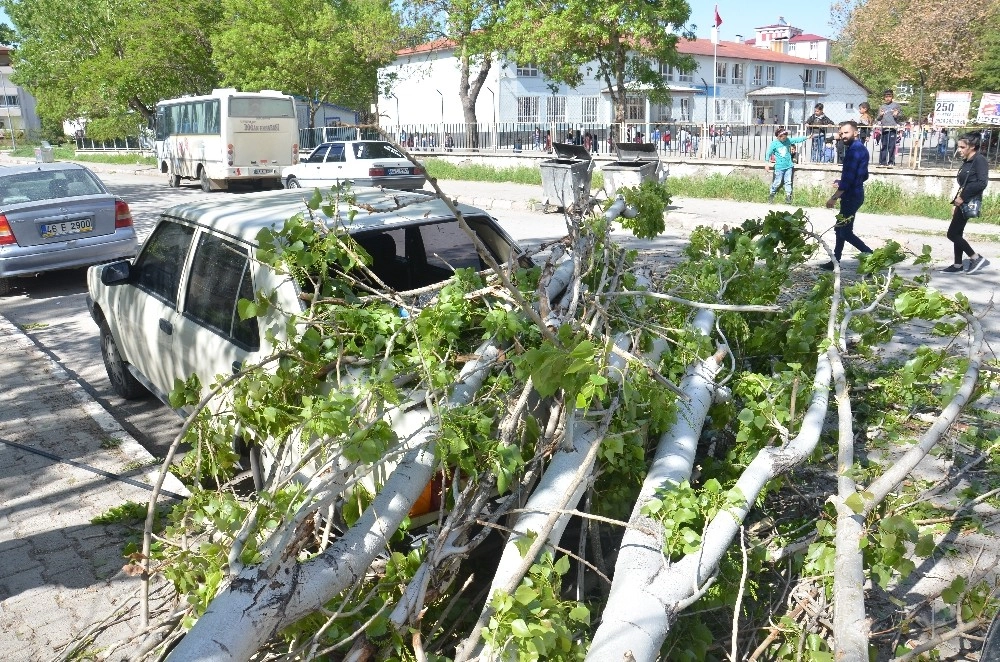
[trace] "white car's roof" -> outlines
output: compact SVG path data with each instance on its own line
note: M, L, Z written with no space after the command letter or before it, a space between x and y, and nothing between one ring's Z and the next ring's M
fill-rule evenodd
M266 226L280 229L286 220L299 213L305 214L308 210L305 203L314 194L311 189L304 188L221 197L217 194L201 197L196 201L182 204L166 209L162 214L213 228L223 233L254 243L257 233ZM445 203L432 194L358 187L350 189L355 198L354 206L342 205L339 211L339 225L350 232L406 225L436 219L449 219L454 218ZM483 215L482 210L466 205L457 205L462 214ZM315 210L315 217L324 219L328 227L336 224L320 210ZM349 213L352 209L358 213L349 221Z

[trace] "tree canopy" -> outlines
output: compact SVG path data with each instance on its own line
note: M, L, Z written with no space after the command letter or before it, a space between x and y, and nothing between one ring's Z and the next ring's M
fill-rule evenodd
M659 68L661 63L685 70L694 69L693 60L676 52L680 36L692 36L684 27L690 16L690 6L682 0L663 0L659 2L626 2L610 3L593 0L569 0L564 2L512 0L503 8L511 55L522 62L535 62L543 73L554 82L576 87L589 75L595 75L607 84L615 109L615 121L625 120L626 97L640 89L654 102L662 102L670 97ZM597 62L596 71L584 69L586 64Z
M222 0L224 28L213 36L213 59L221 72L225 84L248 90L275 89L309 99L314 114L319 102L331 102L354 108L367 108L374 99L378 67L390 62L399 43L399 21L387 0L348 0L344 2L330 2L326 0Z
M996 25L1000 4L999 0L956 0L944 3L933 0L863 0L854 2L848 1L834 4L833 12L841 32L835 52L835 60L844 65L871 89L893 87L901 81L919 82L922 71L929 90L972 88L982 89L989 79L983 77L981 63L985 61Z
M211 0L188 0L163 4L151 0L0 0L16 29L18 46L13 55L14 81L29 90L37 99L39 116L53 120L87 117L89 134L99 138L132 134L151 117L156 101L185 93L209 92L218 82L218 73L210 58L209 34L219 19L218 3Z

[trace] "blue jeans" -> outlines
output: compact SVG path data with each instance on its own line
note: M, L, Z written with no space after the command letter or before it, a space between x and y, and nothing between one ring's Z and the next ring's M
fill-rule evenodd
M823 134L816 134L812 136L812 144L811 161L815 162L819 162L823 161L825 137Z
M793 189L793 168L783 169L784 170L775 169L770 189L770 195L774 195L779 188L784 185L786 197L791 197Z

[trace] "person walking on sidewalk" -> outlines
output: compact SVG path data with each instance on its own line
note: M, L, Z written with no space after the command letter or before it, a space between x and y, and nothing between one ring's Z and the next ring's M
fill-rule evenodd
M977 217L980 211L983 193L988 183L988 161L979 151L981 144L981 133L971 132L963 135L958 139L957 148L962 160L957 176L960 188L952 201L954 208L951 222L947 232L947 238L954 243L954 262L942 270L943 274L964 272L963 253L971 258L967 270L970 273L978 271L989 264L989 260L974 251L963 235L968 219Z
M881 134L881 143L879 161L879 165L891 167L895 165L897 135L903 118L901 105L893 101L894 97L893 89L886 89L883 93L883 103L880 107L876 118Z
M839 199L840 209L835 227L835 241L834 256L836 261L840 262L845 243L849 243L861 252L867 254L873 251L853 232L855 217L864 200L864 191L863 184L869 177L868 168L869 152L858 138L858 124L852 119L839 124L838 136L845 146L845 150L840 179L835 182L837 189L826 203L826 208L833 208ZM820 266L822 270L833 271L835 262L831 261Z
M783 185L786 197L786 203L791 204L793 191L793 176L792 145L806 141L806 136L789 138L789 131L783 127L779 127L775 129L775 138L768 147L765 156L765 168L769 173L773 167L770 159L774 158L774 173L767 202L773 203L777 189Z

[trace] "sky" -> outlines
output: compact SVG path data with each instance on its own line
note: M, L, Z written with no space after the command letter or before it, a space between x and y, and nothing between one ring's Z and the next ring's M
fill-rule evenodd
M690 23L697 25L696 35L700 39L709 39L716 5L722 21L720 28L720 39L726 41L735 41L738 34L743 35L743 39L752 38L756 27L778 23L779 16L783 16L788 24L808 32L831 38L835 37L830 22L830 1L823 0L720 0L716 3L699 0L689 0L691 11Z

